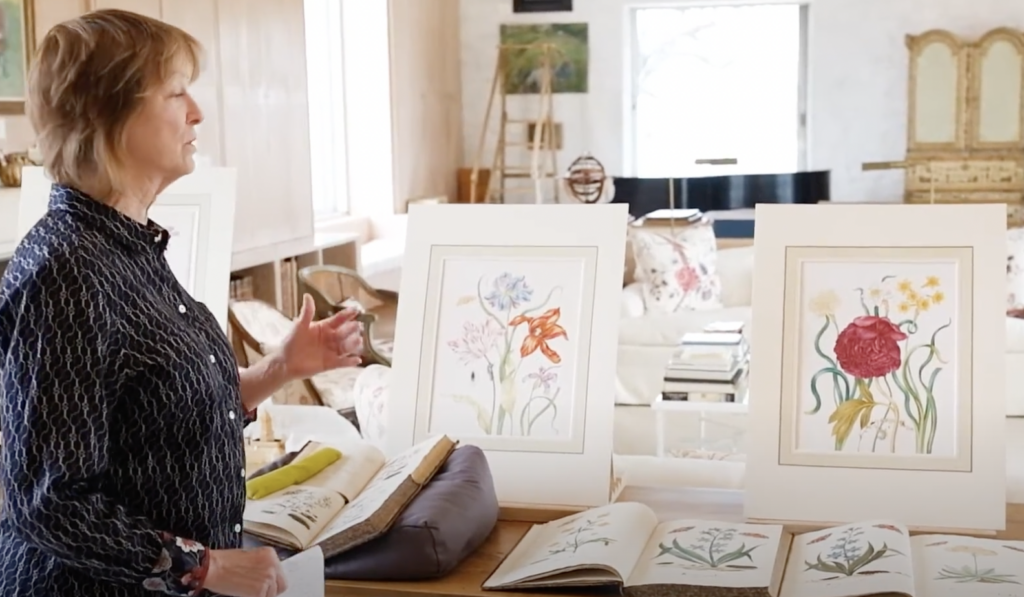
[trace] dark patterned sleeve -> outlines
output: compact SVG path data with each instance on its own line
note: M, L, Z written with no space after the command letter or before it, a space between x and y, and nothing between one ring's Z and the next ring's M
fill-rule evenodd
M121 370L118 350L110 335L116 316L79 268L50 265L13 288L0 306L3 339L8 357L0 369L3 401L2 422L4 438L2 486L9 504L6 509L19 537L62 563L94 578L137 585L172 595L195 595L200 590L208 563L208 552L202 545L159 531L147 520L132 513L100 489L110 452L112 398L116 395Z

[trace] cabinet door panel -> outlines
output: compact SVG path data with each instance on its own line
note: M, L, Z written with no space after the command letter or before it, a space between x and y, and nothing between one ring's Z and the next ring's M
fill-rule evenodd
M89 0L37 0L34 4L34 15L35 39L37 44L53 26L70 19L77 17L89 10Z
M110 9L120 9L133 12L154 18L161 19L161 0L89 0L89 10Z
M1024 147L1024 33L1007 29L997 29L985 35L978 43L972 54L972 69L969 140L973 149L1012 149Z
M197 154L210 160L212 166L223 166L221 107L219 90L220 84L219 44L217 22L217 8L214 0L162 0L162 19L166 22L181 28L197 38L204 48L203 70L191 90L193 96L203 111L204 121L199 127L197 145Z
M928 151L961 149L965 143L964 135L965 125L964 111L966 90L966 52L960 40L948 32L933 30L918 36L907 36L907 45L910 53L909 126L908 151L921 150Z
M303 0L219 0L219 28L223 114L223 152L225 165L238 169L238 196L234 247L236 252L313 237L309 132Z

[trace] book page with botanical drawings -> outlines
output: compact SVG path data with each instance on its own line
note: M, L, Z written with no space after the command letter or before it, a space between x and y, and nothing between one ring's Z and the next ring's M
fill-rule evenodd
M857 595L879 595L894 594L911 596L915 594L909 532L902 524L886 521L868 521L799 535L794 539L782 587L782 597L849 597Z
M917 595L927 597L958 597L965 594L974 597L1016 597L1024 594L1024 541L1005 541L946 535L919 535L911 538L914 563L914 573Z
M776 585L781 576L791 537L778 525L736 524L713 521L679 520L662 523L653 532L626 583L627 588L657 585L682 585L714 588L765 589Z
M624 580L630 573L651 532L657 525L657 518L647 506L632 502L623 502L593 509L531 528L520 544L499 567L484 586L514 585L518 587L551 585L554 581L560 584L586 584L590 581ZM551 574L561 572L569 573L587 567L587 574L574 573L569 582Z

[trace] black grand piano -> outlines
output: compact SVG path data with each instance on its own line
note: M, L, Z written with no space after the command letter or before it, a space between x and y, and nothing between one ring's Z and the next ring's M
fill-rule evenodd
M684 178L642 178L614 177L615 192L612 203L628 203L630 215L637 219L659 209L678 208L694 208L705 212L754 208L757 203L813 204L830 198L830 170L773 174L745 174Z

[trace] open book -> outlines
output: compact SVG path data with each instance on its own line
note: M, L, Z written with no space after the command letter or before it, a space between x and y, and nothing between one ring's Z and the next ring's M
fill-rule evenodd
M859 597L900 595L908 597L960 597L969 586L971 596L1014 597L1024 595L1024 543L941 535L910 536L904 526L886 521L864 522L792 537L779 525L745 524L695 520L659 522L651 509L640 503L625 502L597 508L531 528L486 582L482 589L524 591L529 589L610 585L622 587L625 594L635 597Z
M418 492L435 474L458 444L446 436L439 436L420 443L389 460L373 445L358 440L339 443L311 443L306 445L295 460L303 459L325 445L338 449L342 454L341 458L303 483L286 488L262 499L247 501L243 519L246 532L268 543L297 550L319 545L326 559L348 550L383 534Z

